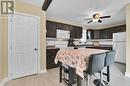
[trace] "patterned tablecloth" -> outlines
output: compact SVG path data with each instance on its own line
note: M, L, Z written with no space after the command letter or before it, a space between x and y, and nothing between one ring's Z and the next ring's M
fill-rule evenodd
M59 60L63 65L71 66L70 67L76 68L76 74L77 74L83 78L84 78L84 76L83 71L84 71L88 68L89 60L90 55L98 53L102 53L107 51L109 50L94 49L88 48L84 49L86 48L82 49L63 49L59 50L56 56L55 60L55 64L57 64Z

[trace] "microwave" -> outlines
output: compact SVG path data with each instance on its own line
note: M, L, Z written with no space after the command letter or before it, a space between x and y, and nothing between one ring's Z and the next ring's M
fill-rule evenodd
M69 39L70 37L70 31L64 30L59 30L58 28L56 37L62 39Z

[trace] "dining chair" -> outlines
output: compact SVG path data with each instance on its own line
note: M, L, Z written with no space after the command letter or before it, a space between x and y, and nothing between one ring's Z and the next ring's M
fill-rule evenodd
M104 67L104 62L106 55L106 53L98 53L100 54L95 54L91 55L89 59L89 63L88 67L86 71L84 71L85 77L87 74L88 82L88 86L90 86L90 76L91 76L98 72L99 71L101 71ZM100 78L102 83L103 83L101 78Z

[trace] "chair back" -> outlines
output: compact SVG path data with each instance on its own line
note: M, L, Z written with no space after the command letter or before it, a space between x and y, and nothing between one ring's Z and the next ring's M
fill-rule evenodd
M115 50L111 50L113 51L106 52L105 65L103 66L108 66L113 64L114 63L115 55Z
M95 54L91 55L89 59L89 63L87 71L88 74L92 75L97 72L102 70L104 67L104 62L106 54L107 53L98 53L100 54Z

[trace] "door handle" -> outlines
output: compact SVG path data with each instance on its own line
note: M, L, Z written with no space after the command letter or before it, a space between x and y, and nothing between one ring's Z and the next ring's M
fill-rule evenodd
M37 51L39 49L35 48L34 50Z

